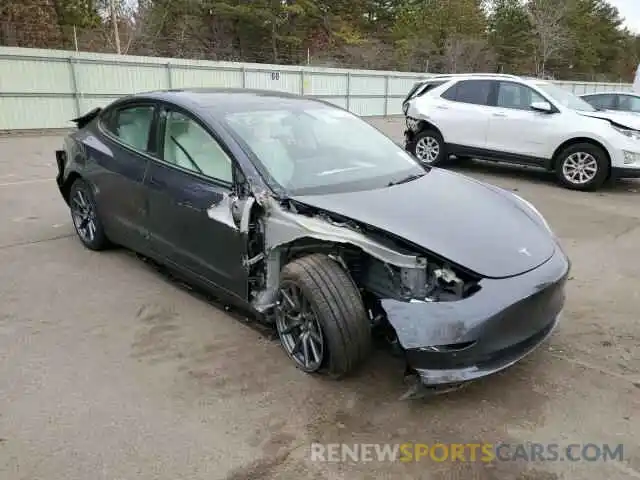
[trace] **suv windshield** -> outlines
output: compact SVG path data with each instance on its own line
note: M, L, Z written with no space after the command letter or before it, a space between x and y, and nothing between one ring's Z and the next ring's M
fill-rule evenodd
M248 146L270 177L266 180L286 190L289 195L324 194L381 188L390 184L410 180L425 173L425 169L404 150L368 123L349 113L333 107L315 106L311 107L307 105L297 108L233 112L225 115L226 124Z
M551 97L555 101L568 108L578 111L593 112L598 110L584 100L578 97L571 92L567 90L550 83L545 82L535 83L538 88Z

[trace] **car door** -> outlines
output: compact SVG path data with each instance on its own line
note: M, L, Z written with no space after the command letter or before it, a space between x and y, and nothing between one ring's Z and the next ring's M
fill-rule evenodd
M457 146L469 147L483 150L486 146L486 138L491 110L488 105L490 105L494 82L490 80L473 80L461 80L445 91L440 97L435 99L429 111L429 116L442 133L445 141L449 145L453 153Z
M143 252L148 248L146 222L146 195L144 180L150 157L154 152L153 126L156 119L157 105L146 100L119 104L107 111L99 118L96 131L92 132L88 131L82 140L83 147L94 162L95 167L87 171L88 178L95 187L95 196L103 223L110 238L134 250Z
M244 237L234 223L209 215L208 209L232 192L234 163L212 131L192 115L176 107L167 106L161 108L158 135L160 152L157 159L151 162L145 181L148 190L149 212L149 226L152 248L155 254L184 269L198 277L245 299L247 292L247 278L242 261L246 252Z
M541 164L549 155L550 145L556 145L555 138L561 126L558 122L562 122L561 115L533 110L531 104L537 102L549 102L546 98L528 86L517 82L500 80L498 86L496 105L491 111L487 137L487 148L494 151L514 155L510 160L524 163Z

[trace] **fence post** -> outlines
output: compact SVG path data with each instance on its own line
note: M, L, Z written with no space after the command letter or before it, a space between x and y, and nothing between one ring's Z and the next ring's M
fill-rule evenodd
M389 83L390 79L389 75L385 75L384 99L384 117L387 117L388 115L389 92Z
M351 111L350 106L350 102L351 82L351 72L347 72L346 99L346 110L350 112Z
M247 74L246 68L244 65L241 69L242 77L242 88L246 88L246 72Z
M172 67L170 62L167 62L166 66L167 80L168 89L172 89L173 88L172 75Z
M72 90L72 92L75 104L75 109L78 118L81 115L80 94L78 87L77 74L75 66L75 59L70 56L68 60Z
M301 69L300 72L300 80L301 84L300 89L300 93L303 97L305 94L305 88L304 84L305 80L305 74L304 69Z

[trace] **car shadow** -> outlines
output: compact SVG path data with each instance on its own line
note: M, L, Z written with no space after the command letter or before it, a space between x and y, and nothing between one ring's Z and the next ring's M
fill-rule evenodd
M403 357L379 336L374 334L373 349L370 357L361 368L337 382L329 376L312 376L313 382L338 395L349 393L368 396L387 402L405 401L411 403L449 402L453 398L463 403L482 397L498 387L508 385L512 380L506 371L482 379L467 383L461 388L443 392L438 389L431 391L419 391L417 395L406 398L402 397L412 388L412 379L405 376L406 364ZM253 313L228 304L224 299L215 296L201 288L187 283L166 267L137 253L127 252L141 261L161 279L169 284L182 290L198 301L205 302L213 308L222 311L235 320L256 332L266 341L279 343L279 336L273 327L262 321ZM534 370L536 351L521 365L507 370Z
M453 162L447 169L464 174L476 174L489 175L508 180L520 180L525 179L534 183L562 188L558 184L553 173L540 168L524 166L474 159L474 160L462 163ZM609 181L594 194L619 194L640 193L640 179L620 179L615 181Z

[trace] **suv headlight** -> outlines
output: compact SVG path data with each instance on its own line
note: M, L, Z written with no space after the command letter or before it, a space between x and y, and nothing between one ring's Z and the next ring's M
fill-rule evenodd
M628 137L636 140L640 140L640 132L634 130L616 126L617 125L612 125L613 128L620 133Z
M540 222L555 239L555 234L548 223L544 217L533 204L516 194L511 192L514 197L523 205L535 216L539 219Z

